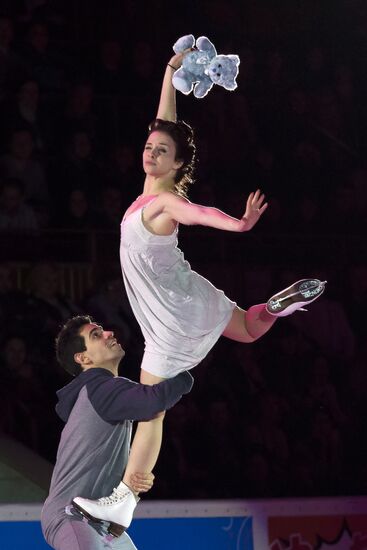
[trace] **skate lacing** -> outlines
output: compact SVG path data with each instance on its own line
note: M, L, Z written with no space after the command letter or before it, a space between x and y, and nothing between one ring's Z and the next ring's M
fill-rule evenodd
M106 497L102 497L98 500L98 504L102 505L103 506L116 504L120 502L129 495L129 491L120 492L115 488L114 487L113 492L110 496Z

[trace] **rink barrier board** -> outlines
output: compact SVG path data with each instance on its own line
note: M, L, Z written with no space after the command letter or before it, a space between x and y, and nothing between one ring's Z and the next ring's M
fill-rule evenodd
M300 499L197 501L147 501L139 504L134 520L128 531L139 550L150 550L152 540L159 541L159 550L253 550L367 550L367 497ZM46 550L50 547L43 540L39 521L42 504L5 504L0 506L0 548L6 550Z

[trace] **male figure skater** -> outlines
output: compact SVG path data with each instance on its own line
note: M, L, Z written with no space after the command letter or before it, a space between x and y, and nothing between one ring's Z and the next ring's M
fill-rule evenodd
M44 504L41 517L42 528L46 540L56 550L100 550L108 548L122 550L136 550L135 546L123 528L107 517L105 521L94 522L82 517L70 504L74 496L79 494L87 498L95 499L102 494L109 494L113 491L118 502L125 490L128 494L122 500L125 511L128 504L133 509L136 505L136 494L150 489L153 483L154 474L143 472L132 476L130 485L134 492L121 482L128 457L133 420L148 420L174 405L182 396L190 391L193 383L193 377L186 371L173 378L152 386L136 383L118 376L118 366L125 353L111 331L106 331L88 316L78 316L69 320L61 330L56 340L56 352L59 363L75 378L66 386L57 392L58 400L56 411L66 424L62 432L48 498Z

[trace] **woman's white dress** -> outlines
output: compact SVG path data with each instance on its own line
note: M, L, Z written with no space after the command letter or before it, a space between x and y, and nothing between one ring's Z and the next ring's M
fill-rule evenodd
M171 235L163 236L152 234L145 226L142 218L144 207L126 217L121 224L120 261L127 294L134 314L141 328L145 341L145 351L141 368L161 378L170 378L182 371L193 368L205 357L223 332L230 320L236 304L227 298L223 291L217 289L206 279L191 269L182 252L177 245L177 228Z

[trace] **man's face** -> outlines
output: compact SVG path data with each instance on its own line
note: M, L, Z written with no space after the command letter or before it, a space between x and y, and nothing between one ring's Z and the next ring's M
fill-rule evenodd
M117 367L125 352L121 346L114 337L113 331L106 331L99 325L92 323L83 326L80 333L84 338L86 349L83 353L87 362L84 366L87 367L99 367L106 368L110 370Z

